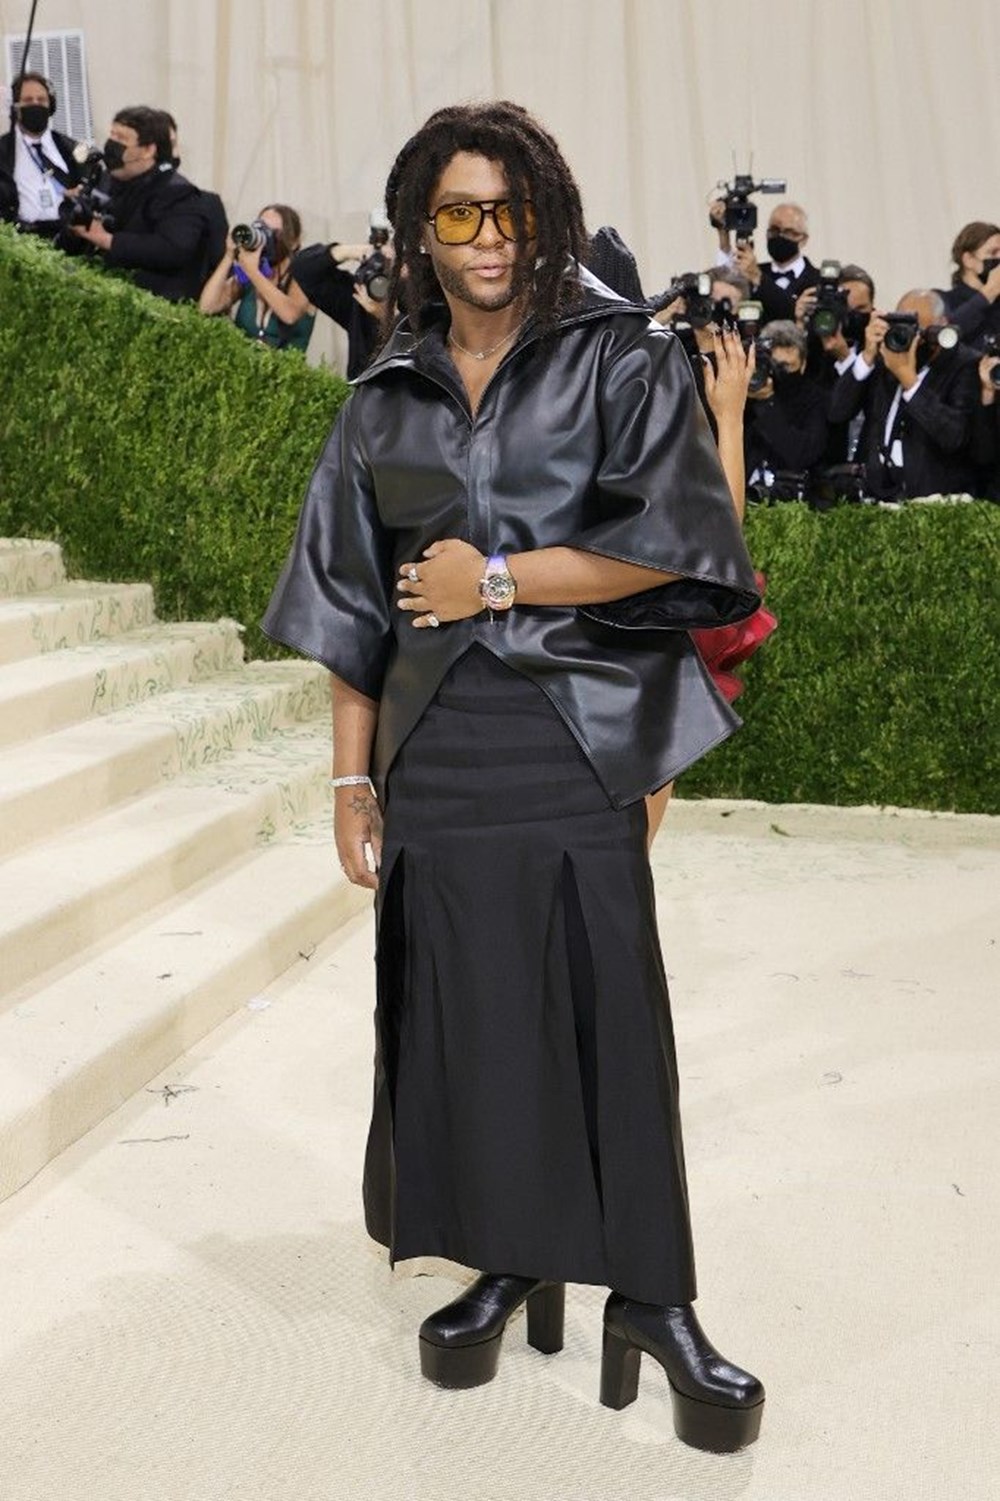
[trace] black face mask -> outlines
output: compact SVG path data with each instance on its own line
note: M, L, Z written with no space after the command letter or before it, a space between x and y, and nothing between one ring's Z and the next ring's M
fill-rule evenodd
M22 129L31 135L40 136L46 131L50 117L48 105L35 104L17 105L19 119Z
M799 253L799 243L777 232L767 234L767 249L771 260L779 264L783 264L796 259Z
M993 270L1000 264L1000 259L994 258L984 258L982 268L978 275L980 283L985 284Z
M113 171L121 168L124 164L125 146L119 141L109 138L104 144L102 151L108 170Z

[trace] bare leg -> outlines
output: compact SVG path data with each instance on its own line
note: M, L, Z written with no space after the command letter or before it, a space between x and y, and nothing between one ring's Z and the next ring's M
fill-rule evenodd
M647 849L651 849L654 840L664 817L672 792L674 783L670 782L648 796L646 802L648 825Z

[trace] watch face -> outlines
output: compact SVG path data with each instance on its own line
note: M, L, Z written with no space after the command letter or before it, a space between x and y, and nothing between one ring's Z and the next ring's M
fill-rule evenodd
M515 582L509 573L488 575L482 582L481 587L482 598L489 609L506 609L512 605L515 593Z

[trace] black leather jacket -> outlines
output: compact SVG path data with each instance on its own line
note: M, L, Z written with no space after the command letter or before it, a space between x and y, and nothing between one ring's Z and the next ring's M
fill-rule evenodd
M528 325L491 379L475 418L443 340L448 315L417 340L403 322L381 355L359 379L324 448L305 499L295 541L262 625L270 636L318 660L380 706L373 773L380 796L394 756L423 713L449 667L476 641L543 688L588 757L614 806L623 806L668 781L741 723L714 689L686 630L742 620L759 604L754 577L727 486L683 351L675 337L581 271L583 297L548 340ZM683 575L681 580L616 602L577 608L517 605L494 622L486 614L420 631L394 602L398 566L447 536L466 539L486 555L564 545Z

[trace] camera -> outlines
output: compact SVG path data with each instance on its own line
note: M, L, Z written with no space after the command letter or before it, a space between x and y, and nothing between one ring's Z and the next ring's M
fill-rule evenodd
M1000 336L990 333L984 337L980 349L980 356L1000 357ZM1000 389L1000 365L995 365L989 370L988 377L994 387Z
M916 314L908 313L889 312L883 315L888 326L883 339L883 347L893 353L904 353L909 349L919 334L919 326Z
M848 308L847 292L840 288L841 263L834 260L824 260L821 265L816 299L809 321L810 330L819 337L833 336L847 322Z
M725 206L724 228L735 235L737 244L744 244L751 240L758 221L757 206L750 202L751 195L757 193L777 194L786 192L786 180L765 178L755 183L751 174L735 174L732 184L721 180L717 186L722 190Z
M775 363L772 356L773 341L768 335L764 334L754 338L755 366L749 380L748 389L749 393L758 393L775 376Z
M81 168L79 191L72 197L64 197L59 204L58 213L64 227L78 226L88 230L94 219L98 219L109 233L114 227L114 220L107 211L111 202L110 195L98 186L104 176L106 164L103 155L97 148L81 143L73 152L74 159Z
M236 224L230 231L233 242L238 248L253 251L260 251L262 258L274 264L277 259L277 236L275 230L260 219L256 219L246 224Z
M388 221L382 216L373 213L370 217L369 242L373 249L358 266L354 276L355 284L363 287L374 301L381 302L386 300L390 283L391 267L382 247L388 243L391 231Z

